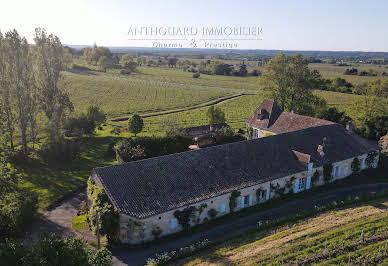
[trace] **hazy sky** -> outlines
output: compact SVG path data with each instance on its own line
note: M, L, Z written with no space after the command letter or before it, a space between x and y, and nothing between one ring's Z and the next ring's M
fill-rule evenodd
M384 0L334 0L317 1L309 0L276 0L256 1L198 0L194 1L172 0L149 1L145 0L131 1L84 1L80 0L52 1L33 1L1 0L0 7L0 31L4 31L15 28L23 35L32 40L35 27L44 27L48 32L57 34L64 44L93 44L109 46L152 46L154 42L146 41L134 41L128 40L128 31L130 27L149 26L173 26L177 27L190 26L200 27L205 26L262 26L263 36L261 41L238 41L238 48L258 49L305 50L351 50L374 51L388 51L388 1Z

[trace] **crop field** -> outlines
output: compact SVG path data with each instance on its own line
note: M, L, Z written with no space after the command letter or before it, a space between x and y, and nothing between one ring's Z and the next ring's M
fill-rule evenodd
M327 212L308 219L301 220L284 226L260 231L252 230L247 233L214 246L191 257L173 263L179 265L290 265L388 265L388 197L382 200L372 201L367 203Z
M66 90L69 92L77 113L85 111L90 104L97 104L110 116L115 116L137 112L139 113L159 111L185 107L194 105L209 101L222 97L234 94L237 91L225 89L193 87L181 85L177 86L169 84L151 81L137 80L128 80L111 77L70 74L65 74L60 86L65 86Z
M219 103L217 107L221 108L225 113L227 123L236 130L240 129L245 129L245 121L266 96L262 92L255 95L246 95ZM142 134L147 135L160 135L162 134L160 126L165 119L175 120L179 127L188 127L208 124L208 120L206 116L207 107L199 108L198 109L185 111L176 113L144 118L144 128ZM315 91L316 94L326 99L329 106L335 106L341 110L344 109L362 96L325 91ZM124 126L126 122L111 123L118 126Z

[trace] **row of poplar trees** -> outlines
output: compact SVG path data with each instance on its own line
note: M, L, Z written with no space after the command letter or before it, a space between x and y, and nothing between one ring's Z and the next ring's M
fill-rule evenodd
M29 44L26 38L19 35L16 30L9 31L4 34L0 33L0 127L3 149L15 151L15 146L20 145L20 151L23 155L28 156L29 148L33 149L37 141L38 134L44 134L50 142L54 142L61 138L61 125L67 113L74 109L67 93L57 85L61 77L61 72L65 66L64 49L58 37L51 34L47 34L45 30L39 28L35 30L34 44ZM44 131L40 132L39 124L45 124Z

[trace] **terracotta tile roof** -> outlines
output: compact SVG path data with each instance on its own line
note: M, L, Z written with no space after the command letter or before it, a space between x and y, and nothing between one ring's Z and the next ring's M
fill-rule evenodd
M290 112L283 112L274 100L270 99L265 99L258 107L251 116L246 122L249 126L269 131L278 134L299 130L307 128L325 125L335 124L333 122L307 116L300 115ZM261 110L269 110L270 115L268 119L259 120Z
M303 153L293 150L292 150L300 162L307 164L310 162L310 157L312 157L308 154Z
M372 150L377 150L378 146L364 141L359 136L348 132L339 124L330 125L311 128L249 141L244 141L159 157L113 166L93 169L92 177L103 186L109 198L120 212L141 219L192 204L239 189L307 170L306 165L300 162L292 150L310 155L310 160L317 166L330 162L339 161L366 153ZM317 151L318 145L322 144L323 137L327 139L324 148L325 156L321 157Z
M281 108L278 105L273 99L264 99L262 103L259 105L251 116L246 122L248 124L253 127L260 128L267 128L273 125L273 123L277 120L279 116L282 112Z

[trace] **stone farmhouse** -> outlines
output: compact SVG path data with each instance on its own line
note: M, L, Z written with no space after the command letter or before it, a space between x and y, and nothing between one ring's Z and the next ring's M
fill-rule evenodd
M351 164L355 158L359 159L361 170L370 167L377 167L379 146L364 139L341 125L322 120L313 119L306 122L288 123L291 129L284 128L283 120L303 121L298 115L282 112L273 100L265 100L246 123L257 126L258 132L257 136L267 131L277 135L264 138L259 138L137 161L114 166L93 169L92 177L96 184L103 187L110 200L120 213L119 237L122 243L138 244L153 240L158 237L175 233L190 225L194 225L251 206L262 203L285 193L297 193L331 181L349 176L352 172ZM323 175L323 167L332 166L331 178L327 180ZM181 217L184 212L191 219L184 221Z

